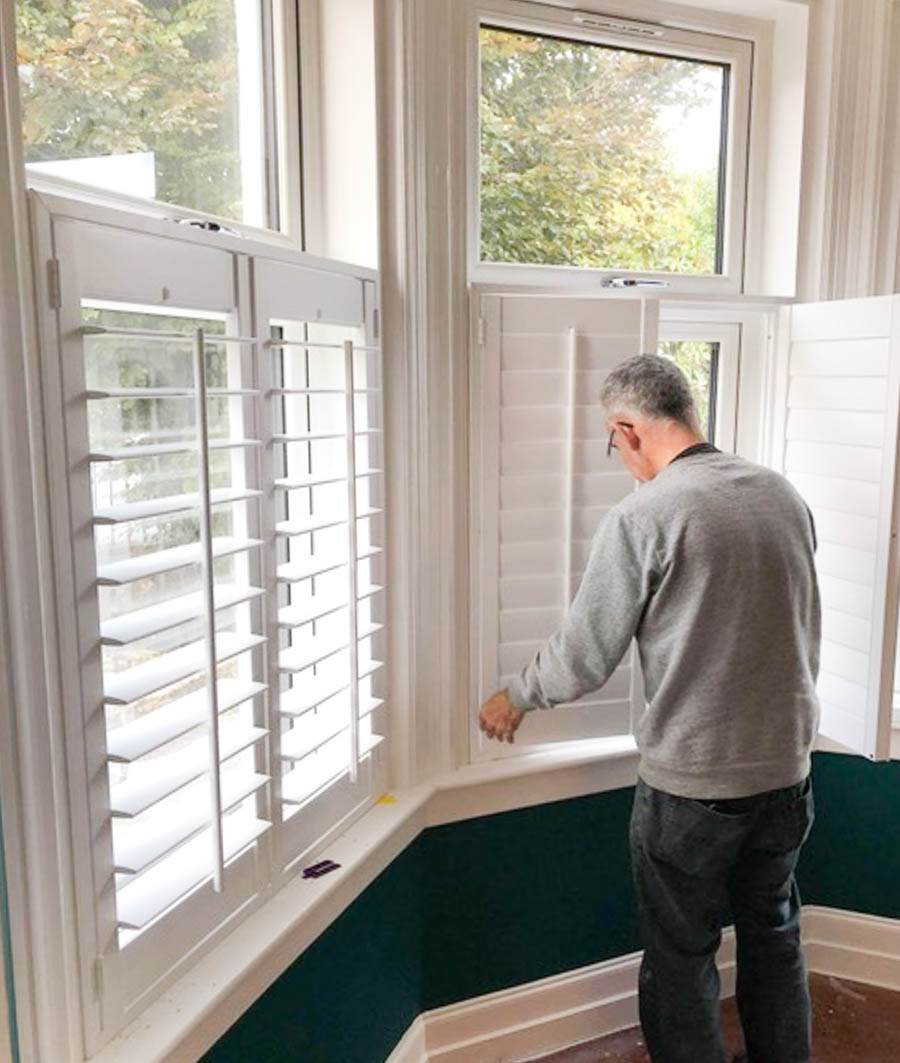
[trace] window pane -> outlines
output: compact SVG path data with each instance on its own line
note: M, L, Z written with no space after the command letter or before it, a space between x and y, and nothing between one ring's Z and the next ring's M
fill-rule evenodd
M481 259L486 261L710 274L721 271L723 101L727 90L728 67L625 49L482 27L480 31L481 93L480 105Z
M692 341L671 341L661 342L658 347L658 353L673 360L684 373L689 381L699 417L701 427L710 442L715 442L715 401L719 346L718 342Z
M259 225L267 224L263 179L264 145L261 111L261 0L207 0L177 4L169 0L17 0L17 51L21 87L25 157L30 169L72 179L96 187L169 203Z

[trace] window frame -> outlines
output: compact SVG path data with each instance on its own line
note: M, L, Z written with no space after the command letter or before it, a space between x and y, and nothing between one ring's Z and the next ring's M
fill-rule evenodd
M713 422L714 432L713 442L721 451L735 451L737 432L739 372L741 345L741 329L738 323L699 321L693 322L664 317L661 312L658 338L660 342L701 341L719 344L715 366L715 380L712 384L712 395L715 401Z
M621 277L636 281L662 282L661 294L667 290L711 294L735 294L743 291L746 268L745 223L749 210L748 196L750 159L752 70L754 62L754 41L695 30L675 29L661 21L652 24L663 36L653 38L653 48L639 49L640 37L601 31L575 22L575 16L605 17L593 12L568 10L521 0L473 0L470 10L467 68L467 220L468 274L470 283L504 285L532 284L568 290L594 285L606 287L613 278ZM729 64L727 140L724 178L725 204L722 239L722 274L698 275L616 269L512 263L487 263L480 261L480 86L479 31L482 24L592 43L617 45L663 54ZM630 19L610 14L609 21L627 27ZM630 22L634 26L646 26L647 22Z
M670 299L663 297L660 303L660 339L677 338L708 338L720 341L720 382L717 413L734 426L732 442L728 449L751 461L764 465L772 463L771 439L774 429L777 380L777 353L775 349L779 308L790 303L790 299L776 297L753 299L704 301L678 297Z

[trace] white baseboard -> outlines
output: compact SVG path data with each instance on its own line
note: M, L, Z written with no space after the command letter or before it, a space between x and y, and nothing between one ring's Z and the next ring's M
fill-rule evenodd
M638 1023L637 986L640 952L423 1013L418 1017L386 1063L470 1063L474 1060L518 1063L632 1027ZM900 921L810 905L803 911L803 935L809 971L900 990ZM723 999L734 994L735 968L733 931L726 930L718 957Z
M900 991L900 920L884 918L841 910L812 906L807 906L803 912L803 934L807 964L811 971Z
M637 1022L636 980L640 956L633 955L578 970L426 1013L426 1041L429 1063L470 1063L475 1059L505 1060L522 1059L632 1026Z
M390 1055L388 1063L430 1063L426 1045L426 1027L424 1017L420 1015L413 1022Z

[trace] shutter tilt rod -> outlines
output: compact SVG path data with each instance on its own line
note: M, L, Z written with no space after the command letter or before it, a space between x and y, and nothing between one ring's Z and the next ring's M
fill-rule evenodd
M204 618L206 630L207 725L209 747L210 823L213 852L213 886L216 893L222 892L224 872L224 847L223 843L219 770L220 756L218 726L218 698L216 664L216 641L211 513L211 497L208 469L209 440L208 433L206 377L204 359L204 330L198 327L193 334L193 363L196 388L196 415L198 438L198 464L200 507L200 536L203 577Z
M193 340L196 331L185 332L144 329L137 329L122 327L112 327L86 324L81 326L79 330L82 335L102 335L146 338L163 340L176 339ZM259 342L258 338L212 334L205 337L205 343L220 343L225 342L255 344Z
M563 514L564 523L563 610L564 614L570 605L572 594L573 533L574 511L575 433L577 354L578 337L575 327L569 327L567 335L567 395L565 444L566 448L566 463L564 487L565 496Z
M356 783L358 776L359 754L359 684L358 651L358 582L357 559L358 550L357 535L356 475L355 432L354 349L352 341L344 342L346 417L349 549L348 577L349 589L350 683L350 782Z
M344 350L347 341L340 343L317 342L308 340L295 340L280 338L272 338L264 341L264 346L271 348L280 348L291 347L307 349L329 349ZM354 350L362 352L376 352L380 349L376 346L359 345L355 346L350 343Z

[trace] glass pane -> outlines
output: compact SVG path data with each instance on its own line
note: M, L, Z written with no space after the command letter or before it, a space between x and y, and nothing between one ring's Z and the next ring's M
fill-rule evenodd
M702 429L710 442L715 442L715 400L719 343L694 340L662 341L658 347L658 354L672 359L686 376L690 384Z
M173 3L169 0L17 0L17 52L21 89L25 159L30 169L71 179L98 188L161 201L257 225L267 224L263 172L261 0L206 0L202 3Z
M625 49L482 27L480 31L481 98L480 119L481 260L486 261L708 274L721 271L723 101L727 90L728 67Z

